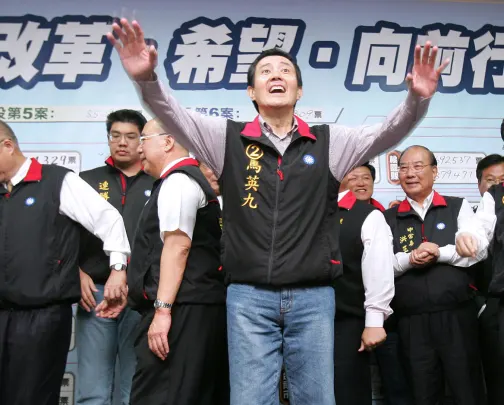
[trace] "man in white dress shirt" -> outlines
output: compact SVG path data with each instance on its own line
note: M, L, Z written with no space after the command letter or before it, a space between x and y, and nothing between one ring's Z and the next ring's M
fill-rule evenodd
M126 265L130 249L122 218L119 213L83 180L76 174L65 168L53 165L42 165L36 160L26 158L21 152L17 138L9 125L0 120L0 189L0 403L14 405L36 404L41 405L57 405L71 337L72 319L72 304L78 302L81 297L78 261L80 224L103 241L105 254L109 255L111 267ZM109 286L116 299L111 306L120 308L126 303L126 290L120 282ZM100 306L107 307L105 300Z
M405 376L403 364L400 357L399 346L399 338L397 330L397 317L393 314L384 321L384 326L387 336L386 340L373 351L379 370L385 402L386 405L411 405L413 402L410 388ZM339 190L347 189L354 194L357 199L373 206L382 212L386 210L378 201L373 198L374 188L374 184L376 177L376 169L368 161L362 165L355 168L347 174ZM368 227L362 226L363 234Z
M372 399L369 352L385 341L387 335L384 328L384 322L392 313L390 303L394 295L394 280L392 238L391 232L380 209L371 204L357 199L355 194L348 189L349 178L355 173L351 171L342 181L338 198L341 233L340 240L344 270L343 275L335 283L336 294L335 347L339 347L335 352L335 396L337 405L371 405Z
M398 317L398 330L416 405L434 405L442 402L446 381L457 405L480 405L482 393L482 379L478 340L477 310L473 298L474 294L473 275L469 267L486 256L487 241L483 238L473 237L462 231L473 231L476 236L479 232L472 228L477 225L470 204L463 198L442 196L432 189L437 173L437 162L433 152L422 146L410 146L399 157L399 181L407 197L398 205L386 211L385 216L391 228L394 239L395 265L395 295L392 306ZM457 234L462 232L476 249L475 258L464 258L457 254L455 244Z
M158 179L154 184L150 199L145 206L139 221L128 274L129 300L132 308L140 312L142 316L139 327L139 337L136 342L137 365L131 392L131 405L227 405L229 401L229 386L226 330L226 293L220 265L220 207L215 193L199 168L199 163L163 129L156 120L147 123L140 138L140 153L145 172Z

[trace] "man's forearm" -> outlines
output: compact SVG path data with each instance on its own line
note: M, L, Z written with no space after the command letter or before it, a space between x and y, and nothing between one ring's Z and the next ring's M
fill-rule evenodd
M175 300L182 281L188 257L189 251L186 247L174 246L169 244L165 244L162 253L160 265L160 276L157 299L167 303L173 304Z

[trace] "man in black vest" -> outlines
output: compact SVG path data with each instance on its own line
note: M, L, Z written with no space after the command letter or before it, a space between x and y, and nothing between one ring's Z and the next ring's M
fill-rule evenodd
M210 167L219 179L224 208L223 266L229 286L227 295L231 388L231 404L272 404L278 401L278 385L282 363L285 363L291 399L294 403L334 405L334 394L326 388L335 384L333 359L335 300L332 284L342 272L338 240L339 228L337 200L339 182L352 167L375 156L403 139L424 115L430 98L435 92L439 77L446 64L435 68L436 51L428 42L422 56L420 46L416 47L413 71L407 76L411 86L406 101L381 124L350 129L336 124L311 126L294 115L294 106L303 94L301 72L291 55L277 48L264 51L250 66L248 73L248 93L260 115L252 122L242 123L220 117L206 117L181 107L173 96L164 93L154 72L157 61L156 48L146 46L140 25L121 19L122 29L115 23L113 28L122 45L109 33L108 38L118 51L125 70L140 85L143 99L178 141Z
M141 313L138 337L135 344L137 363L131 394L131 405L229 405L229 384L226 335L226 292L220 264L220 208L215 193L198 167L198 162L165 131L156 120L146 123L141 139L140 152L145 172L156 178L151 196L140 217L128 273L129 300L133 308Z
M481 321L485 321L485 313L490 310L486 326L487 338L492 340L485 343L491 345L495 344L495 333L498 337L498 346L487 348L494 357L493 361L492 374L493 379L487 388L489 402L501 404L504 398L504 388L502 382L504 374L504 304L503 300L504 294L504 229L503 222L504 202L504 183L496 175L489 178L490 182L500 180L499 184L493 185L484 193L476 215L485 232L487 239L491 244L491 272L485 274L491 273L491 280L488 287L488 294L491 301L487 302L487 307L482 314ZM457 241L457 252L464 257L474 257L474 248L460 237ZM499 300L497 311L497 325L491 320L494 297ZM504 120L501 127L501 135L504 140ZM494 173L500 176L500 169ZM482 182L485 180L482 171ZM486 351L483 351L484 356L486 357ZM485 360L484 365L488 366ZM484 191L484 187L479 190Z
M476 277L476 286L485 299L485 305L480 311L479 319L480 347L483 366L486 384L488 405L500 405L504 403L504 389L503 385L504 377L504 367L501 366L502 360L497 354L499 345L499 327L498 323L499 302L499 298L488 294L489 285L492 277L492 259L489 251L489 257L485 260L477 264ZM482 159L477 165L476 174L478 182L478 188L482 197L487 190L493 185L497 185L504 182L504 157L497 154L491 154Z
M384 327L384 321L393 313L389 306L394 294L394 280L392 240L392 234L381 211L370 204L359 200L347 187L349 178L353 178L353 170L343 179L338 198L340 211L341 236L340 240L343 263L343 275L335 282L336 298L335 346L339 350L335 351L335 396L337 405L372 405L372 399L370 365L370 352L385 341L387 336Z
M41 165L37 160L25 158L20 150L17 139L9 126L0 120L0 229L0 403L19 405L31 404L44 405L58 405L60 389L70 343L72 324L72 304L78 302L81 297L78 267L78 259L80 224L103 241L102 248L109 257L109 266L125 266L130 249L123 221L117 210L102 198L79 176L64 168L52 165ZM125 291L119 291L114 305L120 305L126 300ZM102 308L107 301L102 301Z
M482 380L478 341L477 309L473 299L472 274L467 268L486 256L487 242L476 243L477 250L475 258L461 258L455 250L456 232L470 230L475 224L473 211L464 198L442 196L432 189L437 173L437 162L433 153L423 146L410 146L399 157L399 181L407 197L401 204L386 211L385 216L394 236L396 288L392 307L398 317L398 330L416 405L435 405L442 401L446 381L457 405L479 405L482 397Z
M397 320L394 313L384 321L384 326L387 336L386 340L373 351L379 369L384 396L386 405L409 405L413 403L411 390L405 376L403 363L400 356L399 345L399 338L397 330ZM374 192L374 184L376 177L376 168L367 162L362 165L355 168L345 177L345 188L348 188L355 196L359 200L369 204L383 212L386 210L379 202L372 197ZM343 262L345 266L345 260Z
M140 315L127 307L116 319L105 320L97 316L95 311L96 303L102 301L104 297L112 299L126 287L126 266L120 266L110 270L107 258L103 251L103 242L98 238L87 231L83 229L79 255L81 290L82 297L76 315L76 334L78 369L76 400L77 405L105 405L111 402L117 357L119 361L119 380L122 405L129 405L132 378L135 370L136 360L133 346ZM105 199L119 211L123 218L129 241L132 243L139 216L150 194L154 179L142 170L138 151L140 134L146 122L145 116L135 110L117 110L108 115L106 125L110 156L103 166L79 173L81 177Z

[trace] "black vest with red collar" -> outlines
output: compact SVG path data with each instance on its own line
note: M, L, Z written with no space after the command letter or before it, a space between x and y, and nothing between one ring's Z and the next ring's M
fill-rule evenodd
M338 279L335 284L336 298L336 314L348 314L364 318L365 314L364 304L365 300L365 291L362 276L362 270L361 265L364 248L361 236L361 229L364 222L370 213L376 209L373 205L356 199L355 195L350 191L339 201L340 231L340 243L343 262L343 276Z
M42 165L32 158L30 167L23 181L15 186L10 194L0 186L0 308L19 307L38 308L61 303L76 303L80 298L80 282L78 269L79 225L66 216L60 214L60 197L63 181L69 170L56 165Z
M262 133L258 118L249 124L228 121L224 167L219 182L225 208L223 212L223 246L222 259L227 282L280 287L284 286L329 285L342 273L339 246L339 222L337 202L339 184L329 170L329 128L326 124L310 127L298 118L298 130L293 135L292 140L282 157L268 138Z
M155 179L141 170L137 175L127 178L115 165L113 159L110 157L105 161L106 165L89 170L81 172L80 176L107 201L117 209L122 216L130 245L133 243L136 228L140 214L149 197ZM104 284L110 275L109 258L103 250L103 241L86 230L82 228L79 256L79 267L90 276L95 283Z
M380 203L376 200L372 198L370 200L370 204L381 211L382 212L386 211L385 210L385 207Z
M226 293L220 261L220 244L221 230L219 222L220 218L220 206L216 196L210 185L198 167L198 162L190 157L176 164L154 183L151 195L141 214L133 245L131 259L128 270L129 302L132 307L139 311L152 308L153 301L157 298L160 273L160 263L163 246L160 236L158 209L158 197L162 182L173 173L183 173L196 181L205 194L208 204L197 212L191 247L183 277L175 302L179 304L224 304L226 299Z
M493 296L504 296L504 184L499 184L491 187L487 192L493 197L495 204L495 209L496 221L493 239L491 245L491 275L491 280L489 286L489 293Z
M435 263L423 268L411 268L395 279L395 296L391 307L399 314L413 314L443 310L452 309L469 300L473 297L474 291L472 285L473 279L471 270L465 268L453 266L446 263ZM403 252L409 253L416 248L424 241L433 242L440 247L448 245L455 245L455 235L458 229L458 217L463 198L442 196L435 192L433 199L423 222L406 199L399 205L385 211L385 217L392 231L394 242L394 253Z

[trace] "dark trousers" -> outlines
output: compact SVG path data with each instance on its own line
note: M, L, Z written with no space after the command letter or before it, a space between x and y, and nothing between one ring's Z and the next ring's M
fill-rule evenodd
M504 405L504 372L503 374L504 366L502 365L503 359L502 355L499 356L499 298L489 298L485 309L479 319L480 346L482 362L486 385L487 395L487 401L488 405Z
M411 389L405 374L405 368L402 361L402 357L400 353L399 336L397 330L387 330L387 338L383 344L377 347L374 351L375 356L379 369L386 405L413 405L413 399Z
M0 309L0 404L17 405L58 405L61 386L71 339L72 319L72 305L66 304L37 309L16 310Z
M406 363L406 370L410 380L416 405L437 405L443 403L446 382L453 396L453 400L456 405L481 405L483 394L483 384L478 339L478 327L477 312L474 304L471 300L456 309L408 316L400 316L398 325L401 345Z
M149 350L147 334L154 315L154 309L142 313L142 317L139 326L139 335L135 343L135 350L137 357L137 365L133 381L129 405L229 405L229 372L227 346L226 305L193 305L185 304L172 307L172 322L168 336L168 340L170 351L165 361L161 360Z
M370 356L368 351L358 352L361 342L361 338L365 325L365 320L356 316L337 314L335 324L334 363L335 372L334 375L334 385L336 405L372 405L371 375L370 370Z

